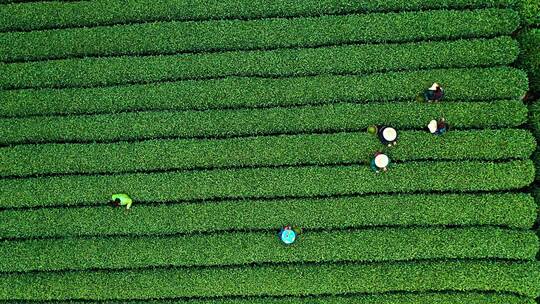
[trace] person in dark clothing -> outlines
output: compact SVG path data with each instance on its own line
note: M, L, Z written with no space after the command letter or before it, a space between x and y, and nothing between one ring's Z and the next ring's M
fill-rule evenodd
M114 199L116 200L111 200L111 205L114 207L118 207L120 206L120 202L121 202L119 198Z
M398 135L396 130L394 129L395 128L382 126L377 128L377 135L379 139L382 144L387 146L390 147L397 144L397 139Z
M429 89L424 92L424 96L426 101L430 102L434 102L442 100L444 97L444 91L441 86L437 83L434 83Z

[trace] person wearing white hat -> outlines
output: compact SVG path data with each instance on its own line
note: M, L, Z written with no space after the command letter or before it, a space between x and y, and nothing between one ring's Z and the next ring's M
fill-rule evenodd
M444 96L444 91L441 86L437 83L433 83L433 84L429 89L425 91L424 95L425 99L429 102L442 100Z
M391 127L383 127L385 126L378 128L377 134L382 144L387 146L390 147L397 144L397 139L398 135L397 130Z
M390 160L388 156L379 152L377 152L371 160L370 165L371 169L376 173L378 173L381 171L387 171L387 168L390 163Z
M432 119L428 125L428 128L431 133L436 135L440 135L444 134L447 130L448 129L448 125L443 117L438 120L439 121L433 120Z

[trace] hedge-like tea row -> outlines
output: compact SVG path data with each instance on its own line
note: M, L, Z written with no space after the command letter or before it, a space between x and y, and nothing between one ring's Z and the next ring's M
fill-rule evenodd
M265 78L235 77L213 80L188 81L85 89L52 89L0 91L1 108L0 116L16 116L54 114L106 113L139 110L177 110L299 105L342 102L392 101L398 99L413 100L436 80L447 89L447 100L480 100L521 98L528 89L528 80L525 72L507 67L494 68L448 69L373 74L366 76L347 76L327 75L273 79Z
M525 26L538 27L540 24L540 3L535 0L524 0L516 2L519 4L518 9L520 13L522 22Z
M53 2L51 1L60 2L77 2L82 0L0 0L0 4L6 4L25 3L33 3L38 4L36 3ZM3 6L2 9L9 7L10 6Z
M0 0L0 4L6 4L25 3L40 3L52 1L65 2L72 2L81 1L79 0L43 0L39 1L33 0ZM9 6L5 5L7 6L3 6L2 9L9 7Z
M8 89L58 87L86 87L162 81L233 76L300 76L322 74L358 74L409 69L506 65L515 61L519 52L518 43L507 36L487 40L483 39L399 44L357 45L304 49L286 49L271 51L244 51L204 54L189 54L164 56L93 58L21 63L0 65L0 88Z
M143 174L142 173L106 176L72 176L0 180L0 207L16 207L87 204L94 205L106 204L112 193L129 193L137 201L200 200L218 198L267 198L299 196L322 196L327 195L427 191L488 191L518 189L529 185L534 179L534 166L531 160L499 163L485 162L426 162L399 164L393 166L389 172L378 174L372 172L368 165L360 165L325 167L314 166L298 167L235 169L189 171Z
M218 268L197 268L165 269L125 271L10 274L0 276L0 299L39 300L56 300L79 299L96 300L169 298L170 297L200 297L242 295L248 296L265 295L335 295L354 292L369 293L377 293L395 291L486 291L504 292L533 297L540 294L540 264L536 262L518 262L464 261L444 262L433 262L357 264L304 265Z
M264 297L241 297L210 299L192 299L187 303L194 304L400 304L423 303L452 304L459 304L463 303L472 304L536 304L535 300L531 298L515 295L499 293L449 292L433 293L435 292L421 292L405 293L394 292L392 293L368 294L350 294L342 296L327 296L321 295L317 296L297 297L284 296ZM148 300L144 301L130 301L130 303L137 304L147 303L160 304L186 304L185 300ZM104 302L80 301L56 301L52 303L63 304L98 304ZM122 302L108 301L105 303L117 304Z
M521 49L520 57L518 61L518 66L528 72L530 80L531 89L538 94L540 91L540 52L538 51L540 48L540 28L535 29L531 29L526 31L518 37L520 43ZM538 5L540 11L540 4L536 4ZM540 13L538 18L540 19Z
M530 128L538 139L540 136L540 102L533 102L528 106L529 110L529 120Z
M438 11L366 14L362 15L328 16L290 19L281 18L244 21L240 20L227 20L196 22L172 22L88 28L26 32L16 32L0 33L0 60L8 62L13 61L93 56L149 54L169 54L183 52L197 52L280 48L287 47L310 47L348 43L372 43L480 37L489 37L511 34L519 26L519 16L515 11L507 9L486 9L469 11Z
M137 22L169 21L221 19L243 19L277 17L317 16L328 14L338 14L412 10L445 9L462 9L498 7L502 8L514 6L517 1L511 0L458 0L416 0L412 1L396 0L365 0L361 1L345 0L306 0L292 1L282 0L278 1L256 0L228 1L218 0L207 1L200 0L194 1L168 0L148 2L143 0L96 0L94 1L81 1L73 3L59 2L42 2L7 6L0 9L0 31L19 30L29 30L102 25ZM0 3L15 2L2 0Z
M0 272L54 271L67 270L110 269L126 269L171 266L224 266L269 263L324 262L361 261L365 262L404 261L422 259L472 259L495 258L518 260L534 260L538 249L538 239L534 231L516 231L493 228L467 228L463 229L433 228L415 228L411 229L376 229L356 231L313 232L307 231L293 247L283 246L278 239L277 232L241 232L212 235L194 235L178 237L127 237L49 240L10 241L0 243Z
M425 128L427 122L434 118L444 117L452 124L452 128L503 128L520 126L527 121L527 108L522 101L509 101L471 102L413 103L407 102L355 104L349 103L339 103L328 105L283 108L164 112L142 112L73 116L51 116L12 118L0 118L0 144L36 143L51 142L106 142L124 140L140 140L170 137L180 138L207 137L207 138L236 136L346 131L365 131L369 125L389 124L397 128Z
M495 225L504 227L528 229L532 226L536 218L536 203L531 195L522 193L508 193L504 194L422 194L406 195L402 194L311 199L249 200L224 201L215 203L194 204L186 203L154 206L135 204L129 215L108 206L76 208L48 208L21 210L8 210L0 211L0 239L7 238L130 235L157 235L181 233L274 229L287 224L295 224L307 229L388 226L439 226L444 225L467 226Z
M315 165L361 163L368 163L374 152L383 149L377 137L364 132L325 134L271 136L213 140L157 140L129 143L124 142L107 144L60 144L28 145L0 148L0 163L6 164L0 168L0 176L23 176L45 174L104 173L139 172L161 170L174 170L293 165ZM534 137L529 131L512 129L502 130L458 131L450 132L443 137L435 136L426 131L405 131L400 133L399 144L387 153L393 160L400 161L429 160L488 160L529 158L536 146Z
M534 100L529 106L529 125L531 130L534 134L537 140L540 138L540 102ZM535 153L533 154L532 158L534 161L537 169L536 174L536 181L540 181L540 173L538 169L540 168L540 150L537 149Z

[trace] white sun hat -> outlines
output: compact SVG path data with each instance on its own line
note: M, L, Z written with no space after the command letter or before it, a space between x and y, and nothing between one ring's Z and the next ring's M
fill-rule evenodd
M428 89L431 90L435 91L439 85L438 83L433 83L433 85Z
M396 140L397 136L397 132L394 128L388 127L386 127L383 131L383 136L386 141L391 142L395 140Z
M431 133L435 133L437 129L437 121L435 120L431 120L429 124L428 123L428 128Z
M383 154L380 154L375 157L375 165L380 168L385 168L389 163L389 159L387 155Z

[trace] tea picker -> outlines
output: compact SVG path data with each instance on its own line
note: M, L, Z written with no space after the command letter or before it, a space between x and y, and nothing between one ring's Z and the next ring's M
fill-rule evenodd
M448 123L446 122L444 118L440 118L439 120L431 120L429 124L428 123L428 128L431 133L437 135L441 135L445 133L446 133L449 127Z
M397 131L393 127L383 126L371 126L368 128L368 132L372 134L377 134L378 137L381 143L386 146L391 147L397 144L398 135Z
M289 224L281 229L278 235L281 242L286 245L291 245L291 244L295 243L302 231L300 228L296 227L291 227Z
M126 206L126 208L128 211L131 207L133 202L131 198L126 194L113 194L111 198L111 203L113 207Z
M390 162L390 160L388 156L382 153L378 152L377 152L371 160L370 162L370 166L372 170L376 173L380 173L382 171L387 171L387 167L389 166Z
M444 91L441 86L437 83L433 83L433 85L428 89L424 92L424 97L426 101L430 102L434 102L442 100L444 97Z

